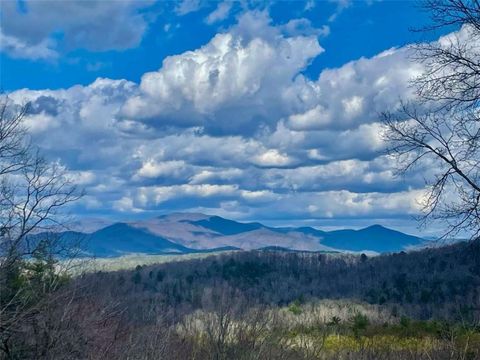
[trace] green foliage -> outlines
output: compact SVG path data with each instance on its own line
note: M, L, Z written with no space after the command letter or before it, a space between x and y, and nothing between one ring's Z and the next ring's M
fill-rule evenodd
M348 327L341 323L340 318L334 317L324 324L319 323L315 326L295 325L287 334L289 341L294 344L300 341L304 343L324 343L323 349L324 359L342 358L340 354L347 352L353 353L351 359L356 358L356 353L361 359L361 353L366 351L374 357L371 358L407 359L401 355L406 352L412 354L412 359L423 359L422 354L428 354L425 358L437 358L435 354L442 355L442 359L447 350L453 354L450 358L477 359L480 352L480 329L473 327L466 327L458 323L448 323L444 321L424 321L414 320L403 316L398 323L386 322L382 324L376 323L363 314L357 313L349 320Z
M255 261L237 262L235 259L231 258L225 263L224 263L221 269L222 277L227 280L232 280L232 279L244 281L251 284L257 283L259 279L270 273L272 270L270 266L267 263ZM217 272L214 268L211 268L213 272Z
M2 290L0 293L0 304L2 308L7 304L23 304L20 306L32 306L48 294L53 292L70 281L70 277L65 273L59 272L57 268L58 260L54 258L47 248L47 244L40 243L30 259L18 260L7 264L1 269L2 275Z
M23 271L25 265L23 261L18 261L18 260L9 264L1 269L1 281L0 302L1 308L3 308L10 303L13 298L18 297L19 294L23 293L24 289L27 289L28 285L28 280Z
M363 314L359 313L357 313L350 319L351 327L356 337L359 337L362 332L366 330L369 324L369 320L367 316Z
M302 309L301 304L299 300L295 300L288 308L289 311L295 315L299 315L303 312Z
M410 319L404 316L402 316L400 320L400 326L405 329L408 329L410 327L411 321Z

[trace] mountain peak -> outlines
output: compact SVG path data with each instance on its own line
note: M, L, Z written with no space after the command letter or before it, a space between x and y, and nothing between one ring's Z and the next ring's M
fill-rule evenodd
M209 229L223 235L233 235L259 229L265 227L259 223L243 223L232 220L226 219L219 216L210 216L212 217L191 222L192 224L201 226L201 227Z
M400 251L410 247L419 245L425 241L421 238L403 233L399 231L388 228L378 224L374 224L365 228L357 230L338 230L330 232L328 231L323 242L326 245L337 249L359 251L370 250L375 251L380 253Z
M90 241L90 252L99 256L114 256L127 253L176 253L202 252L220 248L233 248L247 250L273 247L293 250L312 251L346 251L361 252L370 251L378 253L399 251L423 244L425 240L376 224L357 230L346 229L342 230L324 231L311 227L269 227L257 222L241 222L224 218L220 216L191 212L176 212L149 219L114 223L86 235Z
M212 217L212 215L208 215L200 213L190 212L176 212L172 213L163 215L157 217L157 219L173 221L196 221L204 219L207 219Z
M379 224L374 224L369 226L368 226L360 230L381 230L396 231Z

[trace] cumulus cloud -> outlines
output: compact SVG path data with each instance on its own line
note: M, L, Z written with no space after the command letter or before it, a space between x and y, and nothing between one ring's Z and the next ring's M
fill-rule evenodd
M295 79L314 57L323 51L315 36L304 36L286 37L276 28L269 25L270 20L266 12L248 12L241 17L238 24L231 31L216 35L209 43L197 50L166 58L160 70L145 74L142 78L139 89L139 94L128 101L123 108L125 116L146 121L157 127L169 125L180 126L202 126L208 132L218 134L255 132L261 124L270 125L279 117L288 114L291 108L297 107L301 101L298 97L290 98L287 90L295 85Z
M409 81L422 72L422 65L408 61L408 49L402 48L400 49L391 49L371 58L363 58L348 63L338 69L327 69L321 72L319 78L314 84L319 93L317 103L305 111L290 115L288 119L288 126L296 130L330 129L334 128L345 129L363 123L368 123L376 121L379 113L387 109L394 111L400 104L400 99L413 99L413 94L411 90Z
M357 193L346 190L339 191L331 191L315 193L303 193L296 199L292 198L290 204L298 214L305 218L323 218L366 217L379 216L379 212L384 217L417 214L419 209L419 199L423 196L423 192L418 190L392 193L379 193L375 192L367 193ZM303 202L298 203L303 197Z
M281 167L291 165L293 161L288 155L280 153L277 149L270 149L266 151L253 157L252 162L257 165L261 167Z
M384 130L383 125L377 122L357 125L350 129L342 130L337 129L331 125L331 129L300 131L291 129L281 120L274 131L263 138L263 141L292 155L302 158L307 158L314 162L321 163L339 160L351 159L372 160L381 154L385 149L385 145L382 139L382 134Z
M142 208L147 208L157 207L173 199L176 201L181 201L187 199L193 199L198 203L202 203L207 204L212 202L212 200L218 201L220 199L234 198L235 194L239 191L238 186L234 185L200 184L196 185L188 184L181 184L183 185L161 186L139 187L133 197L134 204L138 204Z
M166 58L159 70L144 74L140 83L100 78L88 85L56 90L19 90L8 94L15 103L30 102L31 113L26 120L34 141L53 159L59 159L71 169L73 178L86 188L88 198L79 205L90 211L132 213L181 210L208 211L238 218L263 219L285 218L312 219L343 217L404 217L418 212L423 186L423 174L429 174L427 167L420 169L408 179L395 178L393 162L385 155L378 112L395 109L401 98L412 98L407 81L420 72L422 67L407 60L408 49L391 49L371 58L362 58L335 69L324 69L316 80L301 74L312 60L323 52L317 35L289 29L284 25L272 26L267 13L255 11L240 15L237 24L213 37L208 43L198 49Z
M124 0L120 1L84 0L72 0L66 1L46 0L40 1L29 0L22 1L23 7L19 8L16 1L2 1L2 16L0 36L1 50L14 57L27 58L36 60L41 59L54 58L58 56L58 43L61 39L63 45L68 49L82 48L95 51L120 50L130 48L139 44L147 27L147 20L142 11L153 4L154 0Z
M365 161L353 159L335 161L326 164L310 165L304 165L294 168L278 169L274 168L268 169L259 174L260 180L264 187L270 189L283 192L288 191L303 192L320 191L337 191L345 189L358 193L380 192L385 193L408 190L412 188L423 188L423 176L413 175L408 181L396 176L390 160L384 156L381 156L371 161Z
M72 166L83 169L104 167L107 163L120 164L126 160L122 158L124 154L120 138L125 136L121 130L120 122L116 116L122 103L129 97L136 88L136 84L123 80L98 79L88 86L77 86L64 90L20 90L10 93L9 97L18 104L29 102L32 110L32 115L26 118L26 124L35 138L35 142L54 158L65 158ZM87 142L97 146L84 146Z
M205 184L214 183L218 184L233 183L240 183L244 174L244 171L238 168L222 168L208 167L210 168L205 168L195 173L190 179L189 184Z
M293 130L349 129L363 123L370 123L377 120L378 113L387 109L393 110L398 107L401 99L410 99L412 96L408 80L422 72L421 65L410 62L407 58L407 49L390 49L372 58L361 58L336 69L324 69L316 81L307 78L301 73L315 57L320 56L323 50L318 41L317 35L288 31L289 24L272 27L267 12L253 11L241 16L237 24L227 32L218 34L207 44L197 50L166 58L158 71L147 73L142 77L138 93L127 101L122 110L124 116L141 121L155 128L199 126L207 133L215 135L235 134L249 136L263 128L274 128L280 119L287 118L285 124Z

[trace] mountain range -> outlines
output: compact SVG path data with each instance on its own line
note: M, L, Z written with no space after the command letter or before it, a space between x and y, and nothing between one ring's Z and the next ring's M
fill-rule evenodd
M122 222L102 226L96 230L84 231L70 231L59 233L65 239L82 239L86 254L101 257L112 257L135 253L152 254L180 254L226 250L276 249L306 251L335 252L357 252L376 253L395 252L421 246L426 240L378 225L374 225L358 230L346 230L324 231L310 227L269 227L257 222L243 223L216 216L193 213L174 213L140 221Z

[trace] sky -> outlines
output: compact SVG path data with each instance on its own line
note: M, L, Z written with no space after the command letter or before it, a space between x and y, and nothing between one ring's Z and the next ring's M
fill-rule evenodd
M422 72L421 65L411 60L408 44L421 41L435 41L446 32L414 32L429 23L429 16L415 1L219 1L187 0L172 2L149 0L1 0L0 5L0 87L16 105L30 102L30 113L25 120L33 140L49 160L61 163L86 195L70 210L77 216L116 219L144 218L177 211L201 212L243 221L260 221L272 225L310 225L326 229L368 226L377 223L412 233L419 233L414 217L419 214L426 181L434 170L423 164L404 177L395 175L397 164L385 151L380 113L397 109L401 101L414 98L409 81Z

